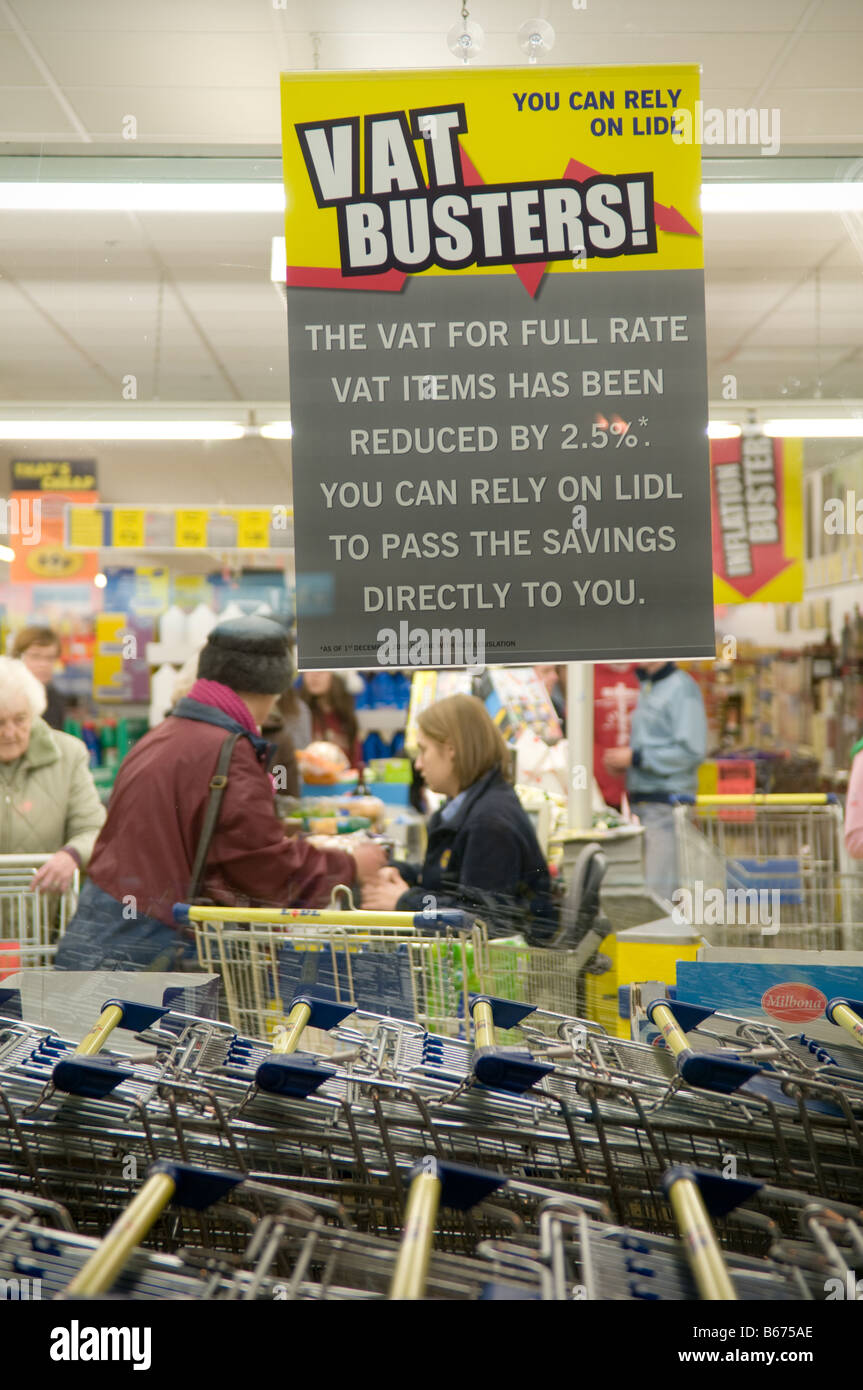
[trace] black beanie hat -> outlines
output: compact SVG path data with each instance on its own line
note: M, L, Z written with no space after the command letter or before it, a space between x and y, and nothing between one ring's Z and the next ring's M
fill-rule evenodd
M285 628L272 619L260 616L249 616L226 620L211 630L198 662L198 677L219 682L236 691L278 695L290 687L294 674L289 652L289 639Z

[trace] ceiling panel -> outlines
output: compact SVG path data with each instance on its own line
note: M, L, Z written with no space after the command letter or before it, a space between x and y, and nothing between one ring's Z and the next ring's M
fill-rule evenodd
M43 81L37 67L32 62L17 36L7 31L0 34L0 82L5 86L17 87L21 88L38 85Z
M822 0L816 17L818 28L822 30L863 30L863 7L858 0Z
M858 83L836 91L826 90L814 85L805 90L805 96L801 90L776 85L769 88L761 99L766 106L779 108L781 112L781 136L784 147L800 144L824 145L843 144L857 152L863 144L863 91Z
M776 85L780 88L792 87L806 89L813 87L820 89L842 88L860 90L861 46L859 27L855 31L822 33L809 32L801 35L775 74Z
M156 77L160 88L180 87L186 89L221 87L228 90L259 85L266 87L278 82L279 58L275 51L271 33L173 32L167 42L165 32L137 32L91 34L79 32L48 33L40 37L39 49L58 82L74 97L74 88L125 89L127 104L136 88L152 86Z
M145 5L136 0L74 0L74 6L67 0L11 0L12 8L22 24L40 41L51 32L88 33L95 43L100 35L145 30L166 33L181 31L268 31L272 26L273 7L269 0L261 4L251 4L246 0L181 0L148 0Z
M121 139L124 117L133 114L137 123L137 137L140 142L163 142L169 144L233 145L238 144L280 144L279 92L277 83L267 83L258 88L162 88L156 85L136 89L104 88L78 89L73 92L74 107L94 138L114 143Z
M5 85L0 88L0 143L21 140L36 141L45 140L66 141L73 137L77 138L72 124L64 114L54 96L46 89L38 87L12 87Z
M810 0L760 0L756 5L750 0L724 0L720 6L711 0L651 0L649 6L642 0L604 0L601 5L588 4L584 10L573 10L570 0L552 0L549 19L558 32L582 33L596 28L609 33L624 30L657 34L693 33L702 35L775 31L785 33L793 30L807 9ZM495 9L494 0L487 0L484 11ZM473 4L472 11L479 18L480 10ZM526 17L524 7L518 11Z

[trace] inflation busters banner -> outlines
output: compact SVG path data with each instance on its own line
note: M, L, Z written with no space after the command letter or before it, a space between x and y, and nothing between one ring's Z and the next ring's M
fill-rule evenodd
M802 455L800 440L773 440L757 430L745 428L740 438L710 442L715 603L798 602L804 597Z
M645 68L485 70L282 76L282 100L299 659L302 667L442 664L714 655L699 147L688 141L699 88L695 66Z

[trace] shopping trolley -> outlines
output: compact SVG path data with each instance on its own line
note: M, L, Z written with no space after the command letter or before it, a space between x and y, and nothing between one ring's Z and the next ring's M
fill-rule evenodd
M570 1058L538 1060L500 1048L482 1017L472 1064L459 1075L455 1062L404 1066L376 1050L376 1039L338 1022L334 1032L356 1047L326 1060L297 1053L300 1017L315 1027L315 1009L300 999L283 1048L237 1038L226 1041L224 1026L199 1019L188 1031L209 1036L206 1067L199 1047L173 1033L157 1065L114 1064L67 1051L57 1039L18 1030L0 1057L0 1175L19 1171L32 1190L71 1204L88 1229L129 1197L128 1154L150 1161L167 1158L232 1169L313 1197L338 1201L360 1229L375 1235L400 1230L405 1198L404 1172L426 1155L491 1169L508 1176L504 1200L482 1217L496 1228L533 1223L548 1191L607 1201L619 1223L669 1232L672 1226L662 1188L662 1174L669 1165L685 1163L727 1171L729 1160L759 1185L756 1207L769 1228L735 1212L720 1222L720 1240L736 1248L762 1254L771 1229L788 1230L794 1210L773 1191L792 1181L801 1187L798 1205L817 1193L834 1200L860 1200L861 1162L856 1111L836 1105L838 1089L794 1081L783 1098L693 1091L685 1079L600 1072L572 1046ZM479 1235L475 1217L449 1216L439 1232L448 1249L463 1253ZM222 1050L222 1060L213 1060L213 1038ZM196 1064L184 1071L180 1063L191 1056ZM444 1039L452 1052L459 1040Z
M71 887L65 894L47 893L31 889L33 875L51 856L47 854L32 855L0 855L0 981L28 966L49 965L58 941L75 910L79 892L79 875L76 869Z
M452 1086L435 1083L423 1087L368 1069L360 1075L290 1051L238 1039L220 1071L183 1070L190 1048L169 1032L166 1053L154 1066L92 1055L96 1040L104 1041L119 1003L109 1000L100 1023L77 1050L43 1031L11 1026L0 1054L0 1176L9 1186L18 1172L20 1184L69 1206L84 1229L92 1230L102 1214L126 1200L140 1164L166 1157L264 1175L320 1197L335 1196L349 1206L357 1222L372 1230L398 1230L404 1199L403 1171L430 1148L444 1152L438 1127L449 1125L451 1147L475 1155L476 1135L462 1108L433 1117L432 1110L449 1102ZM543 1140L531 1126L521 1147L521 1164L506 1192L513 1214L494 1217L499 1226L533 1211L540 1198L531 1153ZM487 1150L517 1156L510 1128L536 1111L530 1102L524 1115L513 1117L511 1105L496 1115L488 1105L476 1116L488 1128ZM225 1048L218 1026L199 1019L194 1029ZM236 1054L242 1045L263 1052L266 1060L253 1068ZM458 1222L451 1234L462 1247L468 1235ZM569 1145L565 1134L555 1131L548 1142ZM154 1015L166 1012L149 1006L133 1006ZM312 1025L322 1021L302 1003ZM292 1028L285 1036L291 1043L299 1034Z
M459 911L415 913L295 909L217 909L178 904L174 910L177 923L193 926L201 968L221 975L227 1019L242 1033L265 1038L285 1020L285 1004L299 988L308 987L366 1010L417 1021L439 1032L463 1032L469 991L479 986L488 949L486 928Z
M274 1196L274 1210L260 1221L231 1276L211 1265L209 1297L241 1299L379 1299L414 1300L422 1298L510 1299L614 1297L636 1299L809 1297L805 1280L772 1261L724 1257L715 1238L708 1211L744 1203L752 1185L689 1169L669 1170L663 1181L681 1240L665 1240L610 1226L600 1205L571 1196L564 1201L551 1197L539 1210L539 1242L525 1236L481 1243L474 1254L455 1256L435 1250L439 1213L444 1206L467 1211L498 1195L507 1182L500 1174L449 1163L428 1154L410 1173L406 1214L398 1243L360 1233L344 1225L326 1225L315 1210L289 1196ZM76 1268L64 1253L62 1263L72 1275L63 1292L73 1296L100 1296L113 1289L133 1258L141 1259L140 1243L170 1201L206 1209L229 1189L232 1196L242 1189L240 1176L164 1163L153 1166L144 1184L112 1229ZM195 1262L188 1250L181 1259Z
M781 794L676 797L673 811L678 862L679 910L715 946L738 946L859 949L863 942L859 901L861 881L853 875L844 845L842 811L838 798L831 794Z
M6 1300L21 1301L56 1297L64 1291L73 1277L98 1247L97 1239L77 1234L67 1212L59 1204L31 1197L25 1198L18 1192L2 1189L0 1193L0 1283ZM186 1268L177 1257L149 1251L134 1253L113 1284L113 1296L148 1300L159 1298L183 1299L212 1297L221 1280L221 1276L204 1278L199 1270Z

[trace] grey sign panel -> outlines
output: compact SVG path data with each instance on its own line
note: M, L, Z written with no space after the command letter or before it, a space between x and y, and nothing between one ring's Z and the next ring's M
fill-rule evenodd
M330 668L375 665L386 634L480 633L486 663L714 656L703 272L693 271L547 273L533 299L514 273L410 278L401 293L291 288L288 294L299 653L300 666Z

